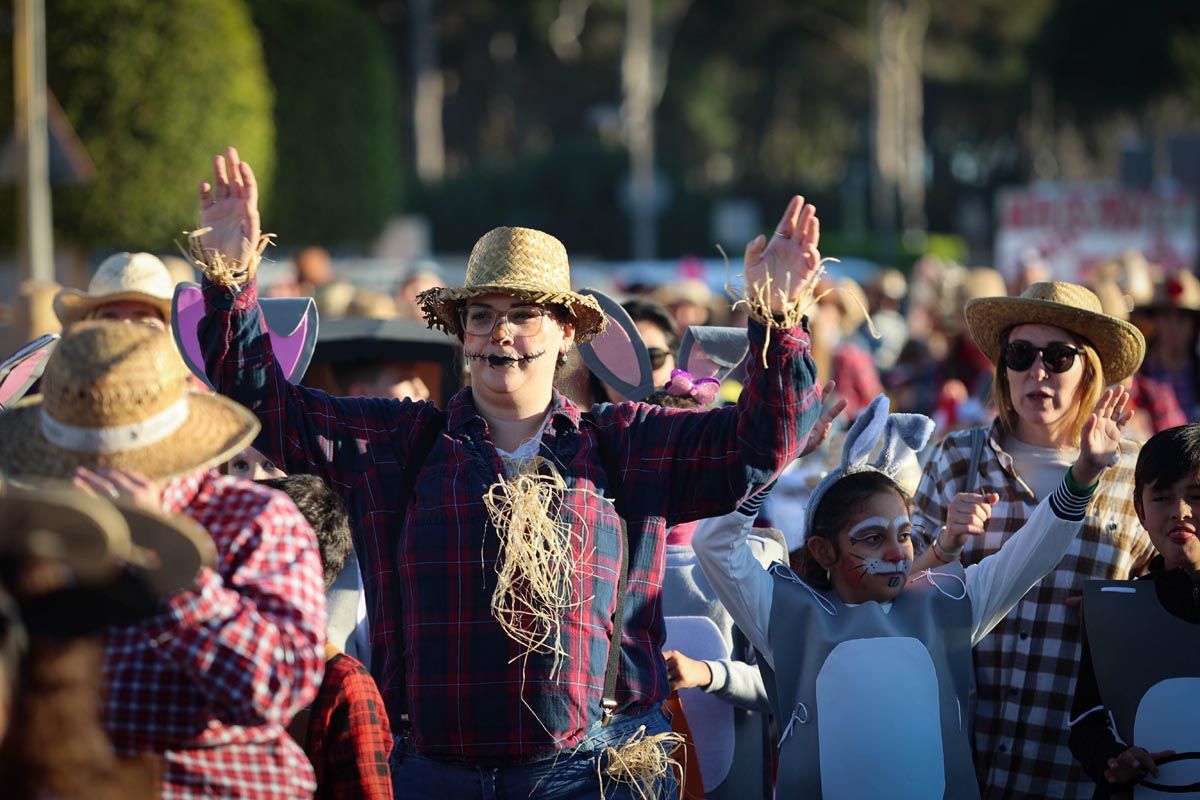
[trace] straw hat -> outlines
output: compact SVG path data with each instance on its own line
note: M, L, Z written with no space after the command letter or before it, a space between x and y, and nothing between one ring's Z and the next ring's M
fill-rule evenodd
M148 252L130 253L114 254L102 262L89 284L86 293L73 289L62 289L55 298L54 310L64 326L85 319L99 306L120 301L132 301L143 302L159 309L165 321L171 320L171 303L175 283L170 272L160 259Z
M968 328L974 341L993 364L997 364L1002 337L1007 330L1019 324L1044 324L1064 329L1088 341L1097 351L1106 383L1116 383L1136 372L1145 354L1145 341L1141 332L1129 323L1104 313L1099 298L1084 286L1066 282L1042 282L1032 284L1018 297L988 297L974 299L967 303L965 312Z
M1148 312L1172 309L1195 312L1200 312L1200 280L1188 270L1181 270L1166 277L1155 284L1152 298L1149 302L1139 307L1139 311Z
M106 583L114 579L122 566L141 577L147 588L157 597L167 597L193 584L201 566L215 565L216 548L206 531L189 517L163 515L123 500L113 502L81 492L66 484L32 489L8 485L0 489L0 553L57 561L66 565L79 582L89 584Z
M532 302L565 306L573 317L576 342L587 342L605 326L605 317L597 301L571 290L567 252L559 239L540 231L516 227L500 227L490 231L477 241L470 255L463 288L432 288L418 295L417 300L428 326L439 328L455 336L462 334L458 310L463 300L492 293L512 294Z
M160 481L225 461L252 441L261 426L249 411L226 397L191 392L188 372L169 334L146 326L94 321L73 326L49 358L42 379L43 394L29 397L0 416L0 472L17 479L70 477L76 467L128 467Z

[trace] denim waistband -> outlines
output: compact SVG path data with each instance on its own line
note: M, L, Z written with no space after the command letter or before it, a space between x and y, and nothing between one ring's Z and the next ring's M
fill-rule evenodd
M416 751L405 734L396 736L394 741L396 753L415 752L424 758L451 766L471 767L494 769L532 764L562 756L592 756L627 739L644 726L648 736L671 730L669 715L664 705L613 716L608 726L599 721L591 725L580 742L570 747L550 750L522 759L498 758L461 758L448 755Z

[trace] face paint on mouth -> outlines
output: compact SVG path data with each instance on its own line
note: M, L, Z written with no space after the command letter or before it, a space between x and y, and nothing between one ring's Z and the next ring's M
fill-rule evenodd
M521 356L505 356L481 353L464 353L465 357L469 360L485 361L492 368L510 368L525 365L545 355L546 350Z

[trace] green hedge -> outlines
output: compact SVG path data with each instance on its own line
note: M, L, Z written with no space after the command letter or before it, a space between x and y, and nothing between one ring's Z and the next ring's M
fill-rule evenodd
M268 197L273 171L272 93L267 78L259 37L242 0L173 0L169 3L134 0L46 0L47 79L97 168L95 180L87 185L56 187L53 198L56 227L61 238L98 249L163 249L179 238L180 231L196 224L196 184L210 168L208 159L227 143L235 144L254 165ZM8 243L14 240L14 214L4 213L0 226ZM11 48L2 67L5 92L11 85ZM11 130L11 103L1 103L5 130ZM2 205L12 208L13 194L9 189Z
M395 70L378 24L348 0L251 0L250 7L263 40L267 64L277 96L274 118L279 169L271 201L264 206L264 226L279 234L282 247L290 249L308 244L363 245L377 236L397 206L401 182L400 132Z

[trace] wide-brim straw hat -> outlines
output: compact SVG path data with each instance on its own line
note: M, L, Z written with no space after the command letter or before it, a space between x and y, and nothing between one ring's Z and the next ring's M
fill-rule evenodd
M1145 354L1145 341L1141 332L1132 324L1104 313L1099 298L1084 286L1067 282L1042 282L1031 284L1020 296L978 298L967 303L965 310L967 325L973 340L993 364L998 364L1003 335L1014 326L1024 324L1042 324L1064 329L1085 340L1097 351L1103 370L1103 380L1109 384L1119 383L1138 369Z
M216 546L205 529L190 518L182 515L165 515L142 507L124 499L113 502L128 526L132 547L130 567L139 574L155 594L161 597L167 597L192 585L202 567L216 565Z
M86 319L99 306L121 301L133 301L147 304L160 310L164 321L171 320L171 305L175 281L165 264L151 253L118 253L101 262L85 293L75 289L62 289L54 298L54 311L64 326Z
M571 290L567 251L558 239L544 232L521 227L500 227L490 231L478 240L470 254L463 288L432 288L418 295L417 302L428 325L462 337L459 309L464 301L474 297L496 293L516 296L531 302L565 307L572 318L577 342L587 342L604 328L605 317L597 300Z
M251 443L261 427L250 411L223 396L192 391L189 372L178 354L170 334L147 326L115 322L90 321L74 325L58 344L42 375L42 395L30 396L0 416L0 472L19 481L69 478L76 468L124 467L135 470L159 482L225 461Z

